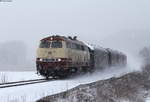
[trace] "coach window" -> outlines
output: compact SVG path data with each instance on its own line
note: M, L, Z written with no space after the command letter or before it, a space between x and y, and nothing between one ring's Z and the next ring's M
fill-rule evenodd
M62 42L60 41L53 41L51 45L51 48L62 48Z

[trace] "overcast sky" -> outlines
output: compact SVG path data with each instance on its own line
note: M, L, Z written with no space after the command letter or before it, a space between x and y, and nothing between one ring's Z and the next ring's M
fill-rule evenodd
M76 35L82 40L95 44L100 43L104 39L111 36L116 34L118 32L128 30L150 30L150 0L13 0L13 2L6 3L0 2L0 42L15 40L19 40L23 41L28 44L30 48L37 46L37 42L42 38L53 34L66 35Z

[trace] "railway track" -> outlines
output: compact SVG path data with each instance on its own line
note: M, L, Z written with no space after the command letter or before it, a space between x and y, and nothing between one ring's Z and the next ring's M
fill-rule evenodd
M33 79L35 80L30 80L20 81L12 82L4 83L0 83L0 88L6 88L20 86L27 85L31 84L42 83L54 80L52 79L47 80L45 79Z

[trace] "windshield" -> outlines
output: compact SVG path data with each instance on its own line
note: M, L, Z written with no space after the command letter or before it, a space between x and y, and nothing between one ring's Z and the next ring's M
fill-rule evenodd
M62 48L62 42L60 41L55 41L51 42L45 41L41 41L40 46L38 47L43 48Z
M50 42L45 41L41 41L40 46L38 47L43 48L50 48Z
M51 47L52 48L62 48L62 42L60 41L53 41Z

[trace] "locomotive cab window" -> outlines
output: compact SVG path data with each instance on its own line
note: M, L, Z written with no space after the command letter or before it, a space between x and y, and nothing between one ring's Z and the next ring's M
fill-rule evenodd
M50 48L50 42L45 41L41 41L39 47L42 48Z
M62 42L60 41L53 41L51 45L51 48L62 48Z

